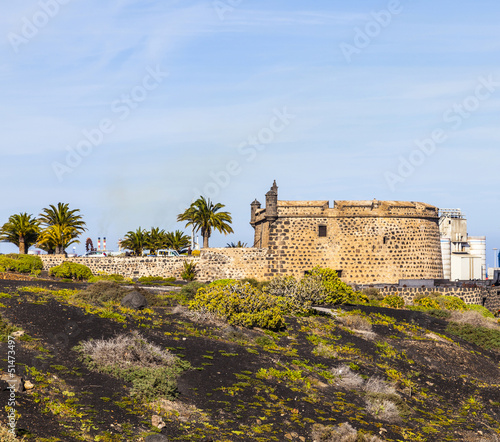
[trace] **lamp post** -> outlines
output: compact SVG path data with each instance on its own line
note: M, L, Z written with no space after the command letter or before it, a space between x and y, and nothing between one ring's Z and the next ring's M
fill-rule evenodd
M494 268L498 268L497 259L497 252L498 248L493 248L494 254Z

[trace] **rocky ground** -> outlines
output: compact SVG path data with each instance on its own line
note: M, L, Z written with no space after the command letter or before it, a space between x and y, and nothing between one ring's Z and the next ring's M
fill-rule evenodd
M194 316L181 304L176 293L163 294L164 305L140 314L121 314L118 306L108 306L106 311L73 305L66 290L83 290L87 285L45 281L16 281L0 279L0 315L26 333L15 341L16 372L35 386L31 390L17 393L18 431L32 441L139 441L154 433L164 434L172 441L314 441L321 432L319 425L334 426L346 422L356 429L388 441L500 441L500 353L483 349L446 333L447 322L419 312L363 306L347 306L316 316L287 319L287 329L277 332L234 328L202 315ZM192 365L178 380L178 398L174 401L160 401L151 407L130 396L130 385L113 377L88 370L73 349L81 340L109 338L136 330L150 341L174 353ZM2 371L7 372L8 342L0 344ZM7 405L9 390L0 391L2 409ZM5 423L5 412L0 418Z

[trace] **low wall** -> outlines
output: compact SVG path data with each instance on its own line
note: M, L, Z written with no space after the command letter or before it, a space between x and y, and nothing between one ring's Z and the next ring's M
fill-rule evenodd
M425 287L418 288L406 287L396 287L392 286L379 289L380 293L384 296L391 295L398 295L404 298L406 303L411 303L416 295L427 295L438 292L442 295L449 296L455 296L460 298L467 304L484 305L487 309L494 310L496 303L500 304L500 297L496 288L480 287L469 288L465 287L435 287L431 288Z
M67 258L63 255L39 255L44 264L44 270L48 270L53 267L67 261L85 265L96 275L100 273L113 274L120 274L127 278L137 278L145 276L173 277L180 278L186 261L197 263L198 274L197 279L201 281L212 281L217 279L230 278L240 279L249 278L264 279L267 267L268 254L266 249L236 248L222 248L220 249L210 249L202 250L199 257L88 257Z

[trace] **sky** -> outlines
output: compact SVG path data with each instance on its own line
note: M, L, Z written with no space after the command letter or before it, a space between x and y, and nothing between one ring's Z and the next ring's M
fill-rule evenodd
M338 200L387 200L420 201L442 208L460 208L467 215L469 235L487 236L488 265L493 265L493 248L500 248L498 179L500 128L500 4L492 0L469 2L389 0L344 1L182 0L19 0L9 3L0 16L0 164L2 188L0 222L5 223L10 215L22 212L38 215L45 207L62 202L80 210L88 227L76 252L83 253L86 238L106 237L108 249L117 250L117 240L138 227L189 230L175 220L200 194L222 204L232 214L234 235L212 234L210 245L217 248L238 240L253 245L249 204L256 198L264 204L266 193L276 179L281 200ZM1 243L0 254L15 251L13 246Z

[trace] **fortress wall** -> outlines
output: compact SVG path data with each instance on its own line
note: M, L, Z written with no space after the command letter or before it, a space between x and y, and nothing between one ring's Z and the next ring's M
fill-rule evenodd
M180 279L184 266L185 261L197 263L198 273L197 279L203 281L212 281L217 279L230 278L240 279L252 277L258 279L264 279L268 266L268 259L267 250L246 248L225 248L221 249L207 249L201 251L200 257L92 257L66 258L62 255L40 255L44 265L45 271L66 261L87 265L95 276L100 273L113 274L120 274L127 278L137 278L145 276L174 277Z

